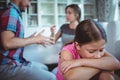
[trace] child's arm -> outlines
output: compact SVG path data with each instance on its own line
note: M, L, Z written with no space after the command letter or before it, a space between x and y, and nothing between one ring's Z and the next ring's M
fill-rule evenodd
M96 75L96 74L100 72L100 70L95 68L87 67L79 67L81 66L78 61L77 63L76 60L73 60L72 55L67 51L62 51L60 57L60 59L61 63L60 61L61 65L60 63L61 72L63 73L65 80L75 79L76 80L80 80L78 79L83 80L88 80L92 77ZM66 68L70 68L67 70L65 70ZM64 66L64 69L63 68Z
M65 60L63 60L65 61L61 63L61 71L63 71L65 73L66 72L71 68L78 67L82 66L87 67L97 68L103 70L111 70L109 71L120 69L120 62L114 57L107 52L105 52L104 56L98 59L84 59L86 58L77 60L70 59L72 60L68 59L70 60L67 59L66 61L66 57L65 59L64 54L63 56Z
M98 59L84 59L74 60L73 61L72 56L69 52L66 51L62 51L61 54L61 60L60 58L61 62L61 66L60 64L61 70L62 72L65 80L89 80L94 76L102 70L99 69L108 70L112 70L119 69L120 67L120 63L112 56L106 52L104 56L102 58Z
M98 59L81 59L77 62L80 62L82 66L85 66L97 68L103 70L113 70L120 69L120 62L114 57L107 52L104 53L106 54L102 57Z
M62 74L64 75L64 80L89 80L101 71L99 70L94 68L88 67L77 67L69 69L66 73Z

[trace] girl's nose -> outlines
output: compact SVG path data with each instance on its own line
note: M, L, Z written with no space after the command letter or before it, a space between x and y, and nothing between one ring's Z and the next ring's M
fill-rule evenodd
M101 53L99 52L98 51L95 57L98 58L100 58L101 57Z

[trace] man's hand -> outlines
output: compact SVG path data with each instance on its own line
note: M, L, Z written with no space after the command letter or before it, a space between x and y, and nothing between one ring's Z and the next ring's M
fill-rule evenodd
M45 47L47 45L49 45L54 44L54 40L53 42L50 37L43 36L42 34L45 30L40 31L42 32L37 33L34 37L34 39L35 37L37 42L35 43L43 45Z

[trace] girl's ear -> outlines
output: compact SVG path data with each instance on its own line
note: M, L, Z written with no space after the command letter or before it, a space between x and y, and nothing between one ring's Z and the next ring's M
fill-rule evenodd
M75 46L77 50L80 50L80 46L78 42L75 42Z

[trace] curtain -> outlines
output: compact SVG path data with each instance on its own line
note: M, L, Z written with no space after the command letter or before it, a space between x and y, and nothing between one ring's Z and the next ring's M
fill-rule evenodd
M98 12L96 12L98 20L98 21L103 22L110 22L114 20L115 12L116 5L118 4L118 0L96 0L96 11Z

